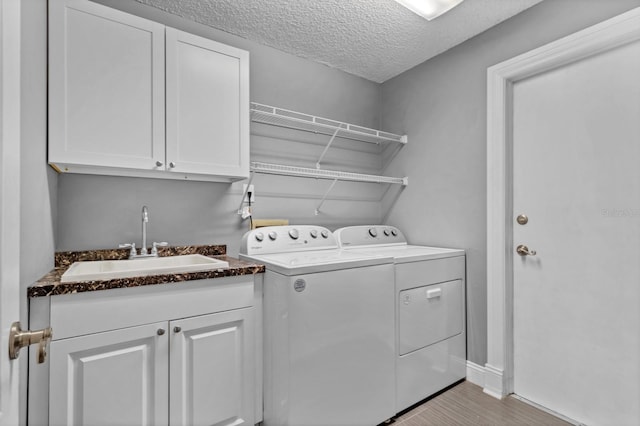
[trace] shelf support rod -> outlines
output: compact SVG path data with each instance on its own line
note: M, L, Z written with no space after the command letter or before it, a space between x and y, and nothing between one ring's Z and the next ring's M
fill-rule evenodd
M242 214L242 208L245 202L245 197L246 197L253 179L256 173L252 171L248 182L246 188L243 193L240 204L237 211L237 214L240 215Z
M316 169L320 169L320 164L327 152L330 147L335 139L336 136L340 129L340 127L338 127L333 134L329 142L322 153L320 157L316 163Z
M329 193L331 192L338 180L339 179L334 179L330 186L323 196L320 202L316 208L315 211L315 216L319 215L321 206L322 206L326 199Z

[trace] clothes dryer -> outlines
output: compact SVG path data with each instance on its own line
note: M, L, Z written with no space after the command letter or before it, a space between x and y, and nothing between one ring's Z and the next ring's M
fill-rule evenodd
M397 228L390 226L352 226L335 230L334 235L345 252L376 256L393 256L395 265L394 278L394 291L396 339L395 351L396 363L396 413L403 410L458 381L466 376L465 278L465 250L412 245L408 244L404 234Z

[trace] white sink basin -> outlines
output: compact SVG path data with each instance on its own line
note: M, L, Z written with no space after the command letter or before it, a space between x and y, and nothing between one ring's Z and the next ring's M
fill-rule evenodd
M229 266L228 262L197 254L173 256L125 260L82 261L73 263L61 278L61 282L73 282L82 281L105 280L142 276L197 272L221 269L227 269Z

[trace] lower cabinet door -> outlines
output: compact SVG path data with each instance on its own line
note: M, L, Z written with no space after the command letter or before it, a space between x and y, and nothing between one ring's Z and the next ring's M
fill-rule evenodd
M252 308L245 308L170 322L170 420L172 426L181 425L254 425L254 405L253 396L254 374Z
M52 342L50 349L49 425L168 425L168 343L167 322L158 323L77 337Z

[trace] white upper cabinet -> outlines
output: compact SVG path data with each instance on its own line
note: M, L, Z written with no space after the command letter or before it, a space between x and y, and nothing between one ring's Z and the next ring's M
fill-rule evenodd
M164 162L165 153L164 114L164 26L153 22L84 0L56 0L49 3L49 162L75 171L74 166L99 166L119 168L151 170L156 167L156 161Z
M86 0L51 0L49 8L49 163L62 172L202 180L231 181L246 178L249 173L249 85L248 52L193 35Z
M249 154L249 129L248 52L231 47L197 36L167 27L166 32L166 119L167 141L166 147L167 161L171 172L218 174L243 178L248 176Z

